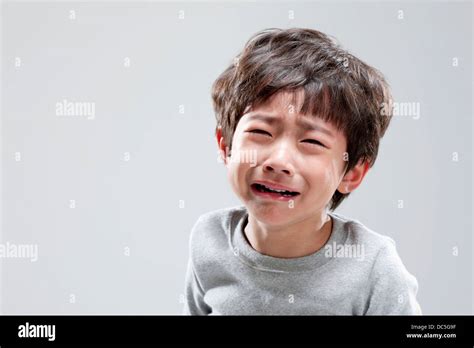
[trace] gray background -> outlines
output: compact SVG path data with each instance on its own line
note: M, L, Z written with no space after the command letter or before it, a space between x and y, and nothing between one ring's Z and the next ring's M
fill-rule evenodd
M210 86L252 34L266 27L311 27L335 36L349 51L381 70L392 86L396 101L421 103L420 119L404 116L395 117L382 143L376 164L357 191L336 211L365 223L369 228L396 239L398 252L409 271L417 277L419 284L418 298L424 314L473 314L472 163L472 4L468 2L387 3L383 2L225 2L115 2L85 3L8 2L2 4L1 148L2 162L1 243L38 244L39 260L1 258L1 312L8 314L119 313L180 314L190 229L201 213L240 203L228 185L223 165L217 161L217 149L213 134L215 123L210 96ZM95 119L56 116L55 104L63 100L95 102ZM69 19L69 10L76 10L76 20ZM459 162L452 161L452 152L459 152ZM15 152L21 152L22 161L15 161ZM21 58L21 67L15 67L15 57ZM452 67L453 56L458 58L459 66ZM124 67L125 56L130 58L130 67ZM77 202L74 210L69 207L71 198ZM397 18L400 8L405 13L402 20ZM289 10L294 10L294 20L288 19ZM124 160L124 152L130 152L130 161ZM179 10L184 10L184 19L178 19Z

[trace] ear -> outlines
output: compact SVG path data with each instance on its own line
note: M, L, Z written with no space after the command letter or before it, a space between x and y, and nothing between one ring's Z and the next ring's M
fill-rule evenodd
M369 163L361 160L356 166L346 173L338 187L338 191L344 194L350 193L356 189L360 185L362 181L369 169Z
M228 148L226 143L222 134L222 129L219 125L216 130L216 137L218 145L219 150L218 150L221 157L225 165L227 165Z

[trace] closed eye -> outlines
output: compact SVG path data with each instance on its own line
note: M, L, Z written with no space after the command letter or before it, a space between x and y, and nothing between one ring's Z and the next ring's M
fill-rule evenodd
M250 133L259 134L271 136L272 135L268 132L260 129L257 129L248 131Z
M313 139L307 139L302 141L305 142L312 144L321 146L326 147L326 146L317 140Z
M259 134L266 136L272 136L269 132L259 129L255 129L253 130L247 131L248 133ZM304 142L312 144L316 146L321 146L326 148L326 146L317 140L313 139L306 139L301 142Z

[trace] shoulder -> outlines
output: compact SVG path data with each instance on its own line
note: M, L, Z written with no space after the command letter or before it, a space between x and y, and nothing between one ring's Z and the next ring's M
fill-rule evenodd
M243 206L234 206L232 207L224 208L204 213L205 214L200 215L193 227L191 233L191 240L198 238L218 238L228 233L229 230L234 223L246 215L246 208Z
M408 272L397 251L396 243L394 239L376 232L369 228L359 221L354 219L348 218L341 215L332 213L340 222L347 234L346 244L359 244L364 246L365 252L365 257L367 288L369 300L367 314L413 314L418 311L419 306L416 301L416 296L418 289L418 283L415 277Z
M243 206L234 206L232 207L224 208L208 212L201 214L193 226L190 234L189 243L190 253L193 260L200 257L200 255L209 255L208 251L213 251L213 255L217 256L218 252L227 249L228 245L229 235L232 226L235 226L236 222L243 218L246 213L246 208Z
M378 252L374 261L371 274L371 281L374 286L384 286L393 290L397 288L401 292L406 290L410 287L413 288L415 293L418 291L418 283L415 277L409 273L398 253L395 242L390 238L390 242L386 243Z
M357 245L364 246L365 251L370 258L371 255L374 261L380 250L390 246L396 247L395 241L390 237L376 232L358 220L337 213L331 212L330 215L341 228L346 236L346 244Z
M195 225L201 224L205 224L222 225L229 222L231 219L237 215L241 215L246 213L246 209L245 206L238 205L240 206L235 206L223 208L204 213L200 215Z
M404 315L413 314L421 314L421 309L416 299L419 285L416 277L408 271L397 252L395 242L388 243L378 251L369 278L369 289L370 299L367 314L400 314Z
M397 251L397 246L395 240L388 236L376 232L357 220L345 218L348 232L348 238L353 243L363 243L369 251L372 257L372 276L378 277L382 274L389 272L391 275L395 276L405 272L407 277L409 275Z

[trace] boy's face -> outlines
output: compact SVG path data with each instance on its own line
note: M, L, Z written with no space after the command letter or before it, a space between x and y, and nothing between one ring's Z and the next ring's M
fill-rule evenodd
M286 225L299 222L324 211L335 191L339 188L341 192L346 193L354 186L352 181L343 181L343 173L346 163L346 139L343 133L339 132L333 125L315 117L298 114L300 105L292 105L290 93L280 92L261 105L255 107L243 115L237 126L233 137L231 157L227 157L225 162L228 170L228 177L234 191L253 216L266 225ZM267 182L267 188L272 188L271 184L282 185L298 195L283 195L279 193L270 193L256 182ZM218 133L218 142L222 151L227 150L222 136Z

